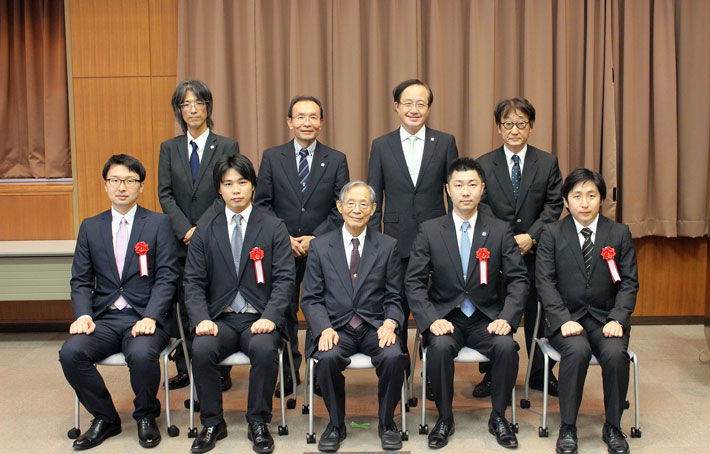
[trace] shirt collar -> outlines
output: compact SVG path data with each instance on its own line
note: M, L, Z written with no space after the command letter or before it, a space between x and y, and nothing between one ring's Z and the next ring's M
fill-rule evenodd
M520 152L516 153L520 159L521 166L524 162L527 150L527 144L525 144ZM504 144L503 149L504 147L504 152L506 156L506 162L510 163L514 154L511 150L509 150Z
M461 226L465 220L458 216L454 210L451 211L455 227L457 234L461 231ZM477 221L478 209L474 214L468 221L472 230L475 226Z
M598 213L597 215L593 221L586 227L591 230L593 235L595 236L596 234L599 217ZM580 224L573 216L573 221L574 221L577 234L579 235L584 227L582 224Z
M358 238L360 246L364 246L364 241L367 231L367 226L360 235L356 237L350 234L345 225L343 225L342 230L343 240L346 247L351 243L353 238Z
M237 213L233 211L227 206L225 204L225 213L227 220L228 225L232 222L233 215L237 214L241 214L244 221L244 225L248 224L249 217L252 211L252 205L250 202L249 206L244 209L241 213Z
M111 211L112 215L112 223L119 225L121 218L125 218L129 226L133 224L134 219L137 209L138 204L135 204L125 215L120 213L112 207Z
M199 151L204 151L207 140L210 133L210 129L208 128L198 137L194 139L188 130L187 134L187 138L188 146L190 146L190 151L191 149L190 142L194 140L198 147Z
M411 135L410 133L405 130L403 126L400 126L399 133L400 131L400 138L401 142L408 140ZM425 141L426 137L426 127L425 125L415 134L413 135L417 137L418 141L419 140Z
M318 140L314 140L306 149L308 153L309 157L313 155L316 147L317 141ZM294 138L293 142L295 151L297 157L300 158L300 150L303 148L298 141Z

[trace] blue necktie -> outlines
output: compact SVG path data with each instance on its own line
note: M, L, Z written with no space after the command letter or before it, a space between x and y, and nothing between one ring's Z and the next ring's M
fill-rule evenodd
M299 163L299 185L301 189L302 193L305 192L309 175L309 171L307 159L308 151L305 149L301 149L299 153L301 157Z
M232 253L238 278L241 251L243 242L241 230L241 224L242 214L236 214L231 218L237 223L232 233L231 242ZM243 312L246 308L246 302L239 291L230 307L237 313Z
M470 256L471 246L469 238L467 234L470 224L468 221L464 221L461 228L462 231L460 245L460 252L464 279L465 281L467 277L467 269ZM466 298L461 305L461 310L468 318L475 312L475 308L470 299Z
M200 163L199 160L198 149L197 144L193 141L189 141L192 147L192 151L190 157L190 166L193 183L196 181L199 170Z
M512 169L511 177L512 183L513 193L516 200L517 200L519 194L520 186L521 175L521 171L519 163L520 163L520 159L518 155L513 155L512 159L514 163Z

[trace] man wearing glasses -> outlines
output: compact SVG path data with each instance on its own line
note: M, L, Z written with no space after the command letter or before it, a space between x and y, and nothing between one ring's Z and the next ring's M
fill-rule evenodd
M494 110L494 118L503 142L502 146L478 158L487 179L486 189L481 200L481 209L510 224L521 254L527 267L530 289L524 311L524 325L526 345L528 353L532 347L532 338L536 317L538 297L535 285L535 254L537 243L545 226L558 220L563 208L561 193L562 179L557 160L555 156L527 144L535 119L535 109L527 99L516 97L500 101ZM543 359L539 348L533 360L530 382L532 389L543 390ZM490 367L486 362L479 367L485 378L473 389L473 396L481 398L491 395ZM548 392L553 396L558 396L557 381L550 370ZM551 362L550 369L555 363Z
M398 240L398 249L401 257L403 274L407 269L411 247L420 223L446 214L443 195L448 165L459 156L454 136L425 126L433 101L433 93L425 83L417 79L410 79L399 84L393 89L394 109L400 119L400 128L372 141L367 183L374 189L376 196L376 208L368 224L371 228L382 231ZM401 330L403 342L407 347L407 322L410 312L406 297L404 294L402 304L405 322Z
M211 180L214 166L222 155L240 153L237 141L214 134L211 130L214 125L211 115L213 108L212 94L204 82L197 80L186 80L178 84L171 101L174 114L184 133L162 143L160 149L158 179L158 195L163 212L169 216L174 234L178 241L177 251L181 274L184 269L188 246L198 221L206 211L214 215L224 208ZM182 350L178 349L174 357L178 374L170 380L170 387L174 389L185 387L190 383ZM180 284L176 296L181 306L181 313L183 326L187 332L187 318L184 302L182 286ZM224 367L222 377L222 389L226 390L230 388L229 369ZM188 334L186 341L191 349L192 335Z

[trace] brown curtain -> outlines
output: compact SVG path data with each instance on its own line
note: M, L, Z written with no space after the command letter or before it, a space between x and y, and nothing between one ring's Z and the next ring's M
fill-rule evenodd
M568 2L549 0L387 0L257 0L200 2L178 1L178 80L195 77L206 81L215 96L214 116L217 132L237 139L244 154L258 164L263 150L290 139L285 120L289 98L299 94L315 95L324 102L326 121L320 140L347 153L352 178L365 178L371 140L399 126L390 91L400 81L416 76L430 83L435 97L428 125L455 134L461 155L477 157L500 145L491 110L501 98L523 95L536 106L537 118L529 143L558 155L563 174L582 165L602 171L610 190L604 212L630 224L634 235L701 236L708 233L710 202L708 195L710 129L699 125L710 117L710 55L707 51L710 16L710 2L661 0ZM620 205L612 198L617 188Z
M63 2L50 0L7 0L0 2L0 68L0 126L2 141L0 148L0 178L56 178L71 177L71 160L69 130L68 99L64 12Z

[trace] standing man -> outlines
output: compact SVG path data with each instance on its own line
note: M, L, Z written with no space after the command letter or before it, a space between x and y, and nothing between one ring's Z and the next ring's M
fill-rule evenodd
M545 315L545 332L552 346L561 353L559 380L561 423L556 449L559 454L573 454L577 452L577 438L576 421L591 355L595 355L599 360L602 372L606 420L601 434L610 454L625 454L630 449L620 428L620 423L629 382L629 357L627 352L630 332L630 317L634 309L639 288L636 255L629 228L600 215L600 208L606 196L606 186L601 174L582 168L574 170L565 180L562 189L564 204L571 215L546 228L540 239L537 262L537 284Z
M535 119L535 109L527 99L518 97L502 100L494 109L494 118L504 145L478 158L487 179L487 185L481 201L481 210L492 214L499 219L509 223L528 271L528 277L531 284L524 312L524 325L526 346L528 353L533 346L532 338L536 320L538 297L535 285L535 250L544 226L559 220L563 204L560 192L562 180L557 157L527 144ZM543 359L539 348L533 358L530 385L533 389L543 390ZM488 372L490 365L484 362L479 368L485 373L483 380L473 389L473 397L486 397L491 395L491 378ZM551 370L555 362L550 363L548 394L558 396L557 381Z
M214 448L216 441L227 437L227 428L223 416L222 396L218 363L234 352L241 351L248 355L251 361L247 410L248 436L256 453L273 452L274 442L266 425L271 421L272 391L276 383L278 368L278 349L286 326L285 313L294 285L295 268L287 231L282 221L252 206L256 173L250 161L243 154L221 156L214 167L213 184L225 202L223 210L215 215L200 220L191 241L185 268L185 299L191 328L196 334L192 350L193 374L201 406L200 418L204 428L192 444L192 453L204 453Z
M163 212L169 216L174 234L178 241L177 253L182 277L189 244L199 218L207 212L213 215L223 210L223 204L211 181L214 165L223 154L239 154L239 148L236 141L210 132L214 125L211 115L213 108L213 99L210 90L201 80L187 80L179 83L175 90L171 102L174 114L184 133L161 144L160 150L158 176L158 195ZM177 389L189 385L189 378L182 349L178 349L174 355L178 374L169 380L170 388ZM180 283L176 296L180 307L184 330L187 334L187 317L182 286ZM230 389L229 368L224 368L222 378L223 390ZM192 336L188 335L186 340L189 351L192 341Z
M411 247L420 223L445 214L444 189L448 165L459 156L454 136L425 126L433 100L433 93L425 83L417 79L410 79L399 84L393 89L394 109L400 119L400 128L372 141L367 183L376 191L376 209L369 222L369 227L383 232L397 239L403 270L407 269ZM404 345L407 350L407 327L410 311L407 297L403 293L402 304L405 320L401 332Z
M498 443L507 448L516 448L518 444L515 434L505 418L505 412L518 371L518 346L512 335L519 323L528 289L527 272L509 225L477 209L486 185L480 163L465 156L454 161L449 168L446 188L454 209L447 215L423 223L412 248L409 266L405 282L415 320L422 331L423 345L428 348L428 369L439 418L428 438L430 448L437 449L446 445L455 428L452 410L454 378L454 359L463 346L476 349L490 359L492 382L492 410L488 424L489 432L495 435Z
M346 437L345 414L345 380L342 372L349 364L351 355L361 352L371 357L378 377L379 425L378 430L383 450L401 450L402 438L393 419L408 359L395 332L404 322L401 306L401 268L395 240L373 229L368 229L367 224L375 209L375 192L362 180L347 183L340 193L337 205L345 225L313 240L303 287L302 307L317 346L313 345L311 354L318 360L316 371L324 400L330 416L330 421L319 442L318 450L331 452L338 451L340 442Z
M321 103L317 98L310 96L296 96L290 102L286 122L295 137L291 142L265 150L261 162L254 205L283 220L289 232L291 247L296 262L296 282L286 315L288 324L286 334L291 342L298 385L300 379L298 372L302 357L298 348L298 321L297 317L299 292L312 239L338 227L343 224L335 204L341 189L349 180L347 160L344 154L316 141L324 122L324 115ZM289 365L285 372L285 393L290 394L294 387ZM280 394L280 388L277 384L276 394Z
M157 396L161 373L158 358L170 338L164 328L178 279L178 265L168 217L139 207L136 200L143 191L146 170L136 158L121 154L112 156L103 168L104 187L111 202L111 209L83 221L78 235L72 268L71 289L72 308L75 320L70 327L70 337L61 348L59 357L65 376L81 402L94 418L90 428L73 442L74 449L83 450L95 447L106 439L121 432L121 421L102 378L94 363L116 353L123 352L129 368L131 385L135 394L133 418L137 421L139 445L147 448L157 446L162 438L155 421L162 408Z

